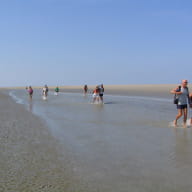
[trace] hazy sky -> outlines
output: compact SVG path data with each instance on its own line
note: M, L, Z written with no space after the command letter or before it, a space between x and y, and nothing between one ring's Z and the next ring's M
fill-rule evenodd
M77 85L90 84L92 85L101 83L106 84L150 84L179 83L181 79L185 78L192 82L192 0L0 0L0 86L11 86L42 85L46 84L51 85Z

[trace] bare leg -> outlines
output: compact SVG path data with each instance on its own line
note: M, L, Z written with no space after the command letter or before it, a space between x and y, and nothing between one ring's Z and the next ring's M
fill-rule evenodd
M178 113L175 120L174 121L174 125L176 128L177 125L177 121L183 114L182 110L180 109L178 109Z
M101 97L97 96L97 102L99 103L100 98Z
M186 107L185 109L183 109L184 116L183 121L183 127L186 128L187 117L187 113L188 111Z
M96 97L93 97L93 103L95 103L96 99Z
M100 96L100 99L103 104L103 96Z

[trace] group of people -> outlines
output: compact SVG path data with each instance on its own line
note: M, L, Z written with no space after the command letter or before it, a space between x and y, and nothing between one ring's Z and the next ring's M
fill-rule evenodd
M98 102L96 103L103 103L103 101L104 87L102 83L101 85L97 85L93 91L92 93L93 99L92 103L93 102L94 103ZM45 85L42 90L42 96L44 100L46 100L48 95L49 89L47 85ZM29 98L32 99L33 94L33 90L31 86L27 87L26 88L26 89L29 95ZM88 92L88 86L86 85L84 85L83 91L84 89L84 94L85 96ZM59 91L60 91L58 86L57 86L54 91L55 91L54 95L58 95Z
M173 123L176 128L177 126L178 119L182 117L183 115L183 127L187 127L187 123L188 105L189 105L191 113L192 116L192 93L189 92L188 87L188 81L186 80L182 80L181 85L179 85L175 88L170 91L170 93L175 95L175 98L177 102L175 103L177 107L178 112ZM92 93L92 97L93 97L92 103L103 103L104 86L102 84L96 86ZM45 85L42 90L43 99L45 99L47 98L49 89L47 85ZM29 97L31 100L33 95L33 90L31 86L25 88L28 91ZM84 94L85 96L88 92L88 86L86 85L84 85L83 91L84 89ZM59 87L57 86L55 89L55 95L58 95L59 91ZM192 117L191 115L190 124L192 127Z
M103 105L103 101L104 87L102 83L101 85L97 85L93 91L92 94L93 99L92 103L102 103ZM85 84L83 90L84 88L84 95L86 95L88 91L88 86L86 85Z
M186 80L182 80L181 85L179 85L175 88L170 91L171 94L175 94L175 103L177 107L178 112L175 119L173 123L176 128L177 126L178 119L182 117L183 115L183 127L185 128L187 127L187 123L188 105L189 105L191 113L192 111L192 93L189 92L188 87L188 81ZM190 120L190 124L192 127L192 116Z
M42 96L44 100L46 100L48 95L49 89L47 85L45 85L42 90ZM28 93L30 99L32 99L33 94L33 90L32 86L28 86L30 87L26 87L26 89ZM59 89L58 85L55 89L55 95L58 95L59 91Z

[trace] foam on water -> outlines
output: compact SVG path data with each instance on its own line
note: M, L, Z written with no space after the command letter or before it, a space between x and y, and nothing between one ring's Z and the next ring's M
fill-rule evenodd
M11 96L16 103L20 104L24 104L24 100L16 95L15 93L17 93L13 90L9 92L9 96Z
M174 121L170 121L172 122L169 122L169 127L176 128L184 128L183 126L184 125L180 123L176 126L174 125ZM186 126L188 126L186 128L190 128L191 126L190 121L192 120L188 119L187 120Z

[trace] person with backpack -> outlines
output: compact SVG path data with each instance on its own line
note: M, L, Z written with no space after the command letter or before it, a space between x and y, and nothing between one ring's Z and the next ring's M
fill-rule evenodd
M178 97L180 97L176 94L175 93L173 103L176 104L178 104ZM175 89L176 92L180 92L181 88L181 87L180 83Z
M187 85L188 85L188 81L186 80L182 80L181 86L179 91L178 88L171 90L171 94L175 94L178 98L177 106L178 114L177 114L175 119L174 122L173 121L175 127L177 127L177 122L179 118L183 116L183 127L186 128L187 117L188 109L188 104L189 104L191 108L191 102L189 98L189 91Z

